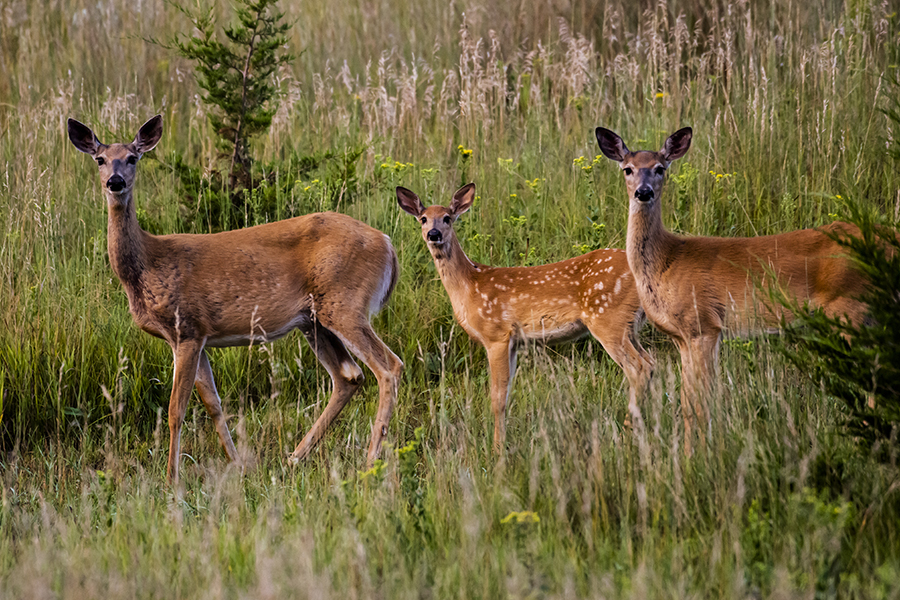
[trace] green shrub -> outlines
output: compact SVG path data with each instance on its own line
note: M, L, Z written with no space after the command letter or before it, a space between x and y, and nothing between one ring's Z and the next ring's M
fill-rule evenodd
M861 229L859 237L843 236L834 238L847 250L859 269L869 279L869 287L861 298L869 305L869 316L863 324L853 324L840 317L828 317L820 310L811 311L783 297L779 301L799 316L793 325L785 328L785 353L801 370L822 383L825 390L839 400L845 409L843 428L866 448L876 450L884 459L895 455L897 447L897 430L900 425L900 240L895 232L851 204L851 221Z

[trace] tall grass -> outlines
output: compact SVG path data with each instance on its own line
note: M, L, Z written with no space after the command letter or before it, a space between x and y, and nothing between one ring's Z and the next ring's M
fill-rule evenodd
M461 183L476 181L479 199L457 227L467 253L475 260L501 265L537 264L624 242L627 203L617 169L597 157L593 127L612 127L633 147L656 147L680 125L694 126L695 146L669 180L664 218L673 229L694 234L759 235L830 222L848 197L900 220L900 168L886 153L900 134L879 108L899 90L888 82L900 63L900 19L890 2L658 2L485 3L297 2L286 4L296 61L279 74L284 95L272 129L253 149L271 173L276 201L269 220L326 208L346 212L390 234L401 260L402 279L375 327L407 365L389 438L405 453L388 452L384 470L358 474L378 392L371 383L350 403L309 463L290 469L284 460L330 394L327 375L297 335L263 347L216 350L211 357L240 452L251 466L243 476L226 464L200 403L193 404L183 436L185 493L178 498L165 487L166 411L172 373L169 348L137 330L106 258L104 203L93 166L64 139L66 116L91 124L104 142L130 140L145 118L162 111L166 130L158 149L142 161L135 196L142 225L153 232L204 231L200 200L186 197L173 167L180 157L202 170L216 167L216 148L188 64L143 39L186 32L176 9L161 0L34 3L0 0L0 316L0 477L0 597L497 597L892 597L900 593L900 494L896 466L879 464L833 433L839 407L770 348L778 339L726 342L708 451L686 460L681 451L676 370L669 342L648 328L643 337L662 365L644 409L647 431L623 431L626 401L622 374L594 342L526 351L509 407L509 455L500 467L491 452L486 357L457 326L417 227L396 207L392 188L401 185L442 204ZM302 158L334 154L309 172L290 171ZM349 165L341 161L359 147L364 153Z

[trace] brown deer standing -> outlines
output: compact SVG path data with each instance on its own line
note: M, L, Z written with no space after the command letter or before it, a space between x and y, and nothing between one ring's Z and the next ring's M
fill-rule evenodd
M717 371L719 345L723 332L740 336L767 331L777 331L782 314L790 320L791 314L768 307L758 296L756 287L763 284L773 285L788 296L823 309L830 316L846 316L853 322L861 322L867 309L857 298L866 286L863 276L853 267L842 247L828 235L854 235L858 230L853 225L837 222L821 228L750 238L684 237L670 233L662 224L660 197L669 164L689 151L692 128L682 128L669 137L660 151L629 151L620 137L608 129L595 129L602 154L619 163L624 175L630 204L626 245L627 260L635 279L640 300L652 324L673 338L682 360L682 409L685 431L685 452L690 453L694 421L708 428L707 400ZM701 429L701 444L706 440Z
M108 251L111 265L126 291L132 316L141 329L168 342L174 352L174 381L168 411L170 439L167 473L169 481L177 485L179 473L180 434L191 392L195 384L230 461L238 458L226 423L205 348L262 343L280 338L296 328L301 330L332 379L333 391L326 408L291 455L292 463L306 457L347 402L359 388L365 376L348 352L352 352L374 372L381 393L368 451L368 460L371 464L379 454L396 397L402 363L372 330L369 318L385 304L392 293L398 273L397 255L386 235L348 216L332 213L313 214L239 230L212 234L150 235L139 227L132 195L138 159L156 146L162 136L162 117L158 115L145 122L131 143L102 145L89 127L69 118L68 133L73 146L96 159L108 209Z
M597 339L616 363L622 367L630 384L629 413L639 422L640 416L637 400L645 390L653 369L653 358L641 347L637 334L644 319L633 280L623 251L612 249L597 250L565 261L541 266L504 268L476 264L466 256L452 227L456 219L470 208L474 200L475 184L469 184L456 191L449 207L436 205L426 208L413 192L402 187L395 189L400 207L420 221L422 233L450 299L456 319L466 332L485 347L489 363L495 449L501 452L505 439L505 412L515 370L518 346L528 341L548 343L569 341L591 334Z

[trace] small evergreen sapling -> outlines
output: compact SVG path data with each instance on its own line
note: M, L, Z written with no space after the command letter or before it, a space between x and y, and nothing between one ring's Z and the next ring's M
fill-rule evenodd
M278 92L273 75L280 66L292 60L294 56L284 51L290 25L283 22L284 14L277 10L276 0L235 0L236 22L221 29L226 41L222 43L216 34L216 25L212 7L199 8L195 11L177 4L173 5L190 20L197 33L191 38L177 38L167 46L193 62L197 84L206 92L202 100L213 108L208 117L220 140L223 155L229 162L228 172L230 184L233 190L252 188L249 142L254 136L267 130L276 111L274 101Z

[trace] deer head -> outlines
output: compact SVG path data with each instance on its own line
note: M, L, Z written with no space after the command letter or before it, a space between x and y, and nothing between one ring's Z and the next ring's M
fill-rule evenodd
M68 136L75 148L91 156L98 164L102 186L106 192L110 206L125 206L128 201L135 177L137 162L143 154L153 149L159 141L163 132L161 115L156 115L143 124L132 142L127 144L116 143L109 145L101 143L90 128L74 119L68 119Z
M619 163L625 177L627 190L633 209L650 208L659 197L668 167L673 161L685 155L690 146L693 130L689 127L680 129L667 138L661 150L657 152L647 151L630 152L617 134L599 126L595 132L601 151L606 157Z
M453 235L453 224L459 216L468 211L474 201L475 183L470 183L456 191L449 207L436 205L426 208L415 193L403 187L397 187L396 192L399 205L403 210L417 218L421 223L423 239L433 251L438 249L447 243Z

